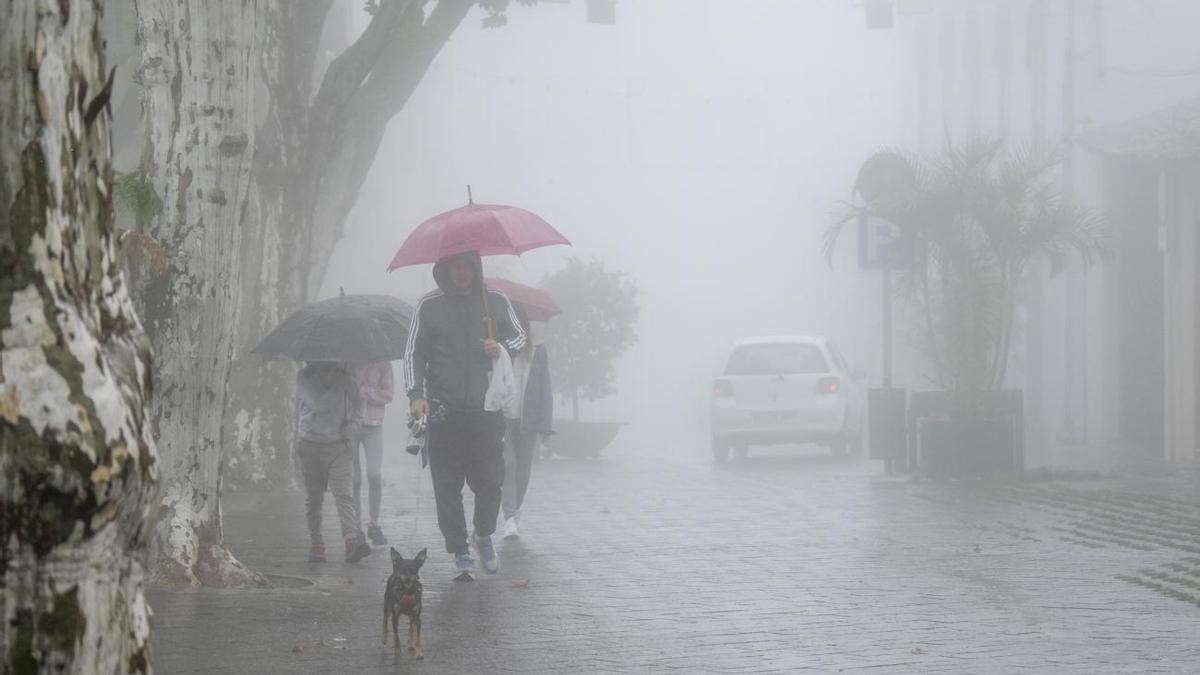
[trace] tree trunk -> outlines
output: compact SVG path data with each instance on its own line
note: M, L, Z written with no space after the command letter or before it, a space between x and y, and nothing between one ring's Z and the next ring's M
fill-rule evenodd
M216 586L265 582L243 566L223 547L220 503L223 447L222 423L239 309L243 232L255 197L251 174L255 144L255 68L262 33L259 3L240 0L138 0L139 36L142 46L142 76L147 133L142 167L164 204L148 232L168 251L164 287L153 297L151 334L159 357L155 382L159 395L153 408L157 437L169 470L157 535L159 573L165 580Z
M1023 276L1024 268L1022 264L1013 264L1005 268L1003 279L1003 294L998 344L996 349L995 366L992 378L992 388L996 390L1003 390L1006 385L1008 365L1017 310L1017 292Z
M418 0L396 0L382 5L368 30L331 65L315 98L312 92L318 37L330 0L306 3L279 3L270 13L262 72L271 103L260 137L254 177L260 190L255 239L246 239L242 305L244 320L238 343L243 354L285 317L317 297L329 259L381 143L389 121L401 110L440 50L471 8L471 0L441 0L427 19ZM237 470L241 483L264 486L286 482L294 429L294 370L288 364L265 364L253 357L242 357L235 368L225 425L232 439L231 469Z
M111 119L105 82L111 82L101 51L99 1L0 3L0 258L0 472L2 479L0 583L0 673L148 673L149 612L143 596L147 524L155 500L157 477L154 446L148 427L149 345L133 310L119 265L112 216Z
M270 487L291 484L290 458L294 432L294 364L265 362L247 352L289 314L304 304L305 296L300 261L309 221L296 203L295 187L304 184L308 115L320 36L332 0L312 0L305 2L267 2L260 72L268 99L267 112L257 134L254 174L258 189L254 226L245 233L241 305L245 319L239 325L235 363L224 425L230 439L228 468L238 487ZM340 50L344 43L325 46Z

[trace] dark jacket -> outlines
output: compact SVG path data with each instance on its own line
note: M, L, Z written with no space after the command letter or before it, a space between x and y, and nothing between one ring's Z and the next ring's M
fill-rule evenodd
M550 376L547 351L544 345L536 344L534 348L530 369L525 386L520 427L524 432L552 433L553 409L553 395Z
M454 408L482 409L493 362L482 349L481 341L486 335L484 319L481 263L476 254L463 254L469 256L476 269L476 282L470 290L463 291L453 288L446 275L445 261L434 265L433 274L439 289L428 294L419 302L414 312L405 352L405 386L410 401L422 398L439 401ZM500 291L488 290L487 299L495 337L511 354L524 348L527 334L521 328L509 299Z

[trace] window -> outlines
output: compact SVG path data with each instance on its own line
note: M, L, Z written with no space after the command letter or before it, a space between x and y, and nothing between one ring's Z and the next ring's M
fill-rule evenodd
M832 341L828 341L827 344L827 348L836 367L843 373L848 374L850 373L850 369L847 363L843 357L840 351Z
M732 354L726 369L726 375L769 375L792 374L816 374L828 372L828 366L820 349L814 345L795 343L766 343L762 344L745 345L736 349Z

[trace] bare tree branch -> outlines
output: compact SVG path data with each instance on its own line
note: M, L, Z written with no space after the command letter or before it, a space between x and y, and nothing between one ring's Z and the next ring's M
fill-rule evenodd
M406 19L411 20L411 9L420 17L424 0L390 0L379 5L370 23L358 39L330 64L310 109L310 118L317 126L324 126L325 121L335 118L376 67L385 48L397 42L402 24Z
M461 23L474 4L472 0L441 0L426 21L419 5L412 5L400 22L398 33L390 37L366 80L345 102L344 107L335 118L312 119L310 127L310 148L323 148L311 156L315 184L311 251L306 270L310 291L319 285L333 245L341 237L345 218L356 200L361 186L374 160L388 123L405 105L445 43Z

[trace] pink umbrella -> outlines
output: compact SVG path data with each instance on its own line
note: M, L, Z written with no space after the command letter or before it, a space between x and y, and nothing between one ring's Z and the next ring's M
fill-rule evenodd
M422 223L408 236L389 265L389 271L406 266L435 263L444 258L469 251L477 251L480 256L501 255L518 255L532 249L554 245L571 245L567 239L539 216L518 207L499 205L477 204L473 203L435 216Z
M519 303L524 306L528 318L532 321L546 321L561 313L561 310L550 294L541 289L516 282L498 278L486 278L488 288L501 291L507 295L512 302Z
M435 263L452 255L475 251L481 256L500 255L519 255L529 250L552 245L571 245L567 239L539 216L521 208L503 205L474 204L468 185L469 205L436 215L420 224L405 240L389 265L388 272L404 266ZM488 336L492 337L492 323L485 297L484 308Z

